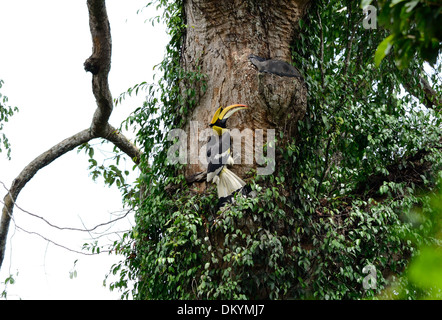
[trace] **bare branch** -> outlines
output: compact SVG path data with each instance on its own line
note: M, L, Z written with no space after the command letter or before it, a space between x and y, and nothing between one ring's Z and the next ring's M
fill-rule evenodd
M49 239L42 235L36 232L26 230L21 227L17 226L17 230L18 229L28 234L35 235L36 235L40 237L48 242L53 244L64 249L75 253L90 256L99 254L97 253L88 253L75 250L69 248L54 241ZM100 252L109 252L109 250L100 250Z
M94 135L102 137L115 144L121 150L127 154L137 165L140 160L140 150L123 135L109 124L108 121L113 109L113 101L108 82L108 75L111 68L111 62L112 44L109 21L104 0L88 0L87 2L89 13L89 18L90 30L93 42L93 53L84 63L85 70L93 73L92 84L93 93L96 99L97 107L91 125L91 130Z
M132 211L131 209L125 210L125 213L116 218L106 222L98 224L91 228L86 228L86 227L83 229L71 227L61 227L53 224L43 217L22 208L16 203L15 203L14 207L18 208L21 212L25 213L35 218L39 219L43 221L48 225L53 228L60 230L76 231L83 232L90 232L94 231L100 227L108 225L125 218ZM9 193L9 191L4 183L0 181L0 183ZM2 200L0 203L5 204Z
M97 107L92 120L91 127L78 133L71 137L64 140L39 156L26 166L13 182L12 185L4 199L4 203L0 225L0 269L3 262L9 225L12 217L13 209L16 200L20 192L29 180L42 168L46 166L59 157L71 150L95 138L101 137L108 140L128 155L137 165L140 160L140 152L137 147L130 142L126 137L108 123L108 121L113 109L113 102L111 93L109 88L108 77L111 65L111 59L112 45L110 27L106 9L105 0L88 0L87 4L89 12L89 22L93 45L93 50L92 54L84 63L85 70L92 73L92 90L96 100Z
M106 8L104 0L88 0L87 2L89 13L89 22L93 45L93 53L84 63L85 70L93 73L92 84L92 88L97 104L97 108L93 117L91 128L92 132L100 137L105 129L113 109L113 102L111 93L109 89L108 76L111 65L111 60L112 44L110 30L110 25L108 19Z
M13 211L13 208L18 195L29 180L33 178L36 173L42 168L46 166L62 155L72 150L80 145L89 141L94 138L89 128L78 133L73 136L62 141L45 152L36 158L27 165L14 180L10 189L4 199L4 203L0 225L0 267L4 258L7 234Z

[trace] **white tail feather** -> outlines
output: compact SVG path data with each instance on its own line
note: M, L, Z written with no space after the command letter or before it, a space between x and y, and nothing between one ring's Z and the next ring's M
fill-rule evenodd
M243 187L246 183L240 178L235 174L233 172L226 168L225 167L219 175L219 179L217 188L218 190L218 196L219 198L224 197L226 197L230 195L234 192Z

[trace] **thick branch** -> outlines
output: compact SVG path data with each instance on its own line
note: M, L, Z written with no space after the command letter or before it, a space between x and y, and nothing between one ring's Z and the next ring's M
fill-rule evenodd
M14 204L20 192L29 180L33 178L36 173L42 168L46 166L62 155L87 142L94 138L89 129L86 129L69 138L65 139L42 154L29 163L14 180L8 193L4 198L4 205L0 225L0 268L3 261L5 251L6 241L9 226L12 215Z
M106 128L108 121L113 109L113 102L111 93L109 89L108 76L111 65L112 44L111 39L110 26L104 0L88 0L87 2L89 13L89 22L93 45L93 53L84 63L85 70L93 73L92 88L97 104L97 108L92 120L91 129L94 135L101 136Z
M97 137L92 132L90 129L86 129L69 138L62 141L30 162L14 180L8 193L4 198L4 206L2 211L2 215L0 223L0 269L4 258L6 244L6 240L15 202L19 194L24 187L35 175L39 170L53 162L56 159L79 146ZM107 123L101 137L111 142L130 157L138 165L141 155L139 150L123 135L116 129Z
M122 134L119 131L109 124L107 124L102 136L105 139L111 142L132 159L135 164L139 164L141 155L140 150Z
M108 76L111 66L112 41L111 40L110 26L106 9L105 0L88 0L87 2L89 13L89 18L90 30L93 42L93 53L84 63L85 70L93 73L92 88L97 104L97 108L93 117L91 127L91 131L95 136L99 136L112 142L121 150L131 157L134 162L138 165L140 158L140 152L128 139L117 130L107 123L113 108L113 101L108 82Z
M140 160L140 151L123 135L107 123L114 107L111 93L109 89L108 78L111 62L111 39L110 28L104 0L88 0L89 20L93 44L93 53L84 63L85 70L93 73L92 88L97 104L97 108L92 120L91 127L78 133L71 137L64 140L39 156L26 166L14 181L8 193L5 197L0 224L0 269L4 258L7 235L13 210L14 204L20 192L29 180L42 168L46 166L59 157L71 150L97 137L101 137L110 141L121 150L127 154L137 165Z

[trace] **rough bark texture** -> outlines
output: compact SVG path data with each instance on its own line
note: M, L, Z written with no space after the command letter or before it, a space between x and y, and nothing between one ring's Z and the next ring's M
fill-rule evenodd
M113 109L113 105L112 96L109 89L108 76L111 65L111 61L112 43L109 23L104 0L98 1L87 0L89 15L89 22L93 45L93 53L84 63L85 70L93 73L92 88L98 107L94 115L91 127L92 132L97 135L102 134L105 128Z
M13 182L12 185L4 199L4 203L0 225L0 269L4 258L7 236L15 202L20 192L29 180L42 168L46 166L59 157L79 146L95 138L103 138L111 142L124 152L137 164L140 159L140 152L126 137L108 123L113 107L113 103L112 96L109 89L108 78L111 62L111 50L112 44L111 39L110 28L104 0L88 0L87 3L89 11L89 19L93 45L93 53L84 63L85 70L93 73L92 84L93 93L96 99L97 108L94 114L90 128L84 130L71 137L64 140L39 156L26 166Z
M283 130L290 135L294 134L295 123L304 116L306 110L307 92L305 84L301 78L286 77L265 73L260 73L247 57L252 54L268 59L276 59L291 62L290 46L295 37L299 19L303 16L308 0L269 0L265 1L251 0L231 0L225 1L203 0L190 0L185 2L185 18L188 26L182 58L182 66L189 71L195 71L199 66L202 73L207 76L206 91L199 94L198 105L189 117L188 121L197 121L199 131L206 129L217 107L239 103L248 105L250 109L245 112L237 112L228 122L228 127L241 130L248 128L252 130L259 129L270 129ZM244 164L244 152L247 148L247 141L242 148L242 164L234 166L234 171L243 177L250 168L257 166ZM187 165L186 176L191 177L207 169L201 163ZM207 141L203 138L199 145L197 152ZM189 147L190 154L196 150ZM266 138L264 130L264 143Z

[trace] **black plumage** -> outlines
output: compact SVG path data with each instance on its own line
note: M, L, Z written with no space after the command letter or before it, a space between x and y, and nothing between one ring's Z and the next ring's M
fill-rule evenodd
M208 173L215 173L217 176L220 172L228 162L229 158L231 155L230 148L231 138L230 134L227 130L220 137L216 135L211 135L207 145L207 151Z

